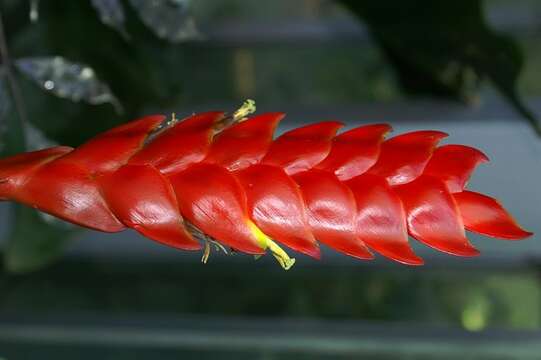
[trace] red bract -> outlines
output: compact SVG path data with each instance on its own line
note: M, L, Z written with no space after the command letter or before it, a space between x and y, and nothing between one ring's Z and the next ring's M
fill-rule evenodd
M363 126L338 134L341 123L333 121L314 124L292 130L273 140L273 132L284 114L270 113L252 117L226 116L219 111L193 115L183 120L165 122L162 115L145 117L105 132L77 148L59 147L17 155L0 161L0 198L20 202L79 225L102 231L115 232L129 227L158 242L186 250L201 249L199 240L215 242L248 254L263 254L268 248L286 269L294 263L274 241L315 258L321 257L318 241L344 254L361 259L373 259L372 251L404 264L419 265L424 262L410 248L408 235L433 248L453 255L473 256L479 253L466 239L465 230L503 239L522 239L532 234L521 228L495 199L463 189L475 167L489 159L478 150L463 145L436 145L447 134L436 131L420 131L403 134L383 141L391 126L383 124Z

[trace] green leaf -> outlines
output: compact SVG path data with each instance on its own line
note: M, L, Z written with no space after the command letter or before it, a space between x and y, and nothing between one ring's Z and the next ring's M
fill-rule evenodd
M152 1L142 0L130 0L131 5L135 8L139 16L145 25L151 29L158 37L175 43L184 41L193 40L201 37L196 27L194 19L190 12L190 0L156 0Z
M368 25L370 31L396 72L398 80L404 90L410 94L436 95L471 102L476 101L478 85L481 79L488 79L512 105L515 109L529 120L537 132L541 134L541 128L534 116L527 108L517 92L517 81L523 65L523 55L515 40L488 28L484 15L481 0L434 1L430 0L404 1L381 0L375 1L341 0L342 2Z
M68 242L75 232L74 230L60 226L57 224L52 225L40 216L36 210L17 204L13 205L15 217L13 227L9 236L9 241L5 250L4 257L4 263L7 270L16 273L20 273L38 270L58 259L63 253Z
M24 131L15 113L15 106L13 106L8 86L5 65L0 68L0 156L12 155L25 150Z
M125 28L125 15L124 11L123 6L120 0L92 0L91 3L97 12L101 21L106 25L109 26L119 32L125 39L129 39L128 35Z
M85 64L73 62L60 56L52 57L29 57L16 60L15 64L18 70L28 77L45 90L59 97L68 99L75 102L84 101L93 105L98 105L106 103L111 103L119 114L123 112L121 104L111 91L108 85L99 79L93 69Z

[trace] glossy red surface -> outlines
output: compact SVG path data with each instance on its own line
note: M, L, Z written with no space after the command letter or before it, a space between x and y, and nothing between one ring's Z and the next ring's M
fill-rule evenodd
M173 189L167 178L151 165L125 165L113 173L102 176L97 179L103 195L113 213L127 226L136 230L147 237L170 246L186 250L196 250L201 248L199 242L192 237L185 227Z
M355 230L356 206L355 199L351 190L332 173L321 170L313 169L294 175L294 180L299 184L306 206L310 228L317 240L342 253L361 259L373 259L372 255L363 242L357 235Z
M226 129L215 137L210 148L209 153L205 161L219 164L231 171L241 170L251 165L259 163L266 153L272 142L274 132L278 124L286 114L280 113L269 113L264 115L255 116L243 122L234 125Z
M415 255L408 241L406 214L401 200L398 196L383 178L367 174L345 182L354 194L357 206L356 227L356 233L370 248L384 256L399 262L410 265L423 265L423 260Z
M191 116L184 120L179 122L174 126L161 134L131 158L129 164L140 165L150 164L159 170L164 173L169 173L183 170L192 164L196 163L204 159L208 153L212 137L213 127L216 121L223 117L223 112L208 112Z
M95 137L75 149L63 158L64 161L69 161L82 167L93 173L108 172L113 171L126 163L128 159L141 149L148 134L162 122L166 117L162 115L155 115L142 118L117 127Z
M18 199L18 192L23 190L23 186L28 180L33 173L46 163L55 159L72 151L73 148L65 146L60 146L42 150L18 154L4 159L0 159L0 199L7 200L14 199Z
M434 149L439 141L448 135L438 131L417 131L396 136L382 143L380 156L377 162L369 171L371 174L383 177L388 181L390 185L397 185L407 183L414 180L422 174L425 167L432 155Z
M328 156L321 162L314 167L333 172L341 181L345 181L354 177L362 174L375 164L380 154L380 147L386 133L392 130L388 124L375 124L355 128L338 135L333 140L331 150Z
M251 218L262 231L277 241L297 251L316 258L320 258L320 249L309 228L307 217L305 211L305 205L300 191L296 183L285 172L282 168L259 164L252 166L242 171L235 173L246 193Z
M497 200L485 195L470 191L464 191L453 195L456 201L466 228L467 230L492 237L501 238L512 240L521 239L532 235L532 233L522 229L512 217Z
M391 128L385 124L366 125L336 135L341 123L332 121L306 126L287 132L273 141L273 132L284 114L278 113L263 114L219 130L218 121L224 117L223 112L209 112L191 116L151 136L164 117L160 115L146 117L105 132L77 148L59 147L14 156L0 160L0 198L18 201L79 225L102 231L119 231L129 227L156 241L182 249L195 250L202 246L187 231L187 222L219 243L250 254L262 254L268 246L287 269L293 263L272 240L315 258L320 258L319 242L345 254L361 259L373 259L370 249L388 258L408 265L419 265L424 262L410 248L408 235L433 248L453 255L473 256L479 253L466 239L465 229L489 236L512 240L525 238L532 234L520 227L499 202L487 196L464 189L476 165L489 159L477 149L462 145L436 146L446 134L438 131L420 131L403 134L383 142L383 137Z
M87 170L71 161L64 161L62 157L57 160L47 163L38 169L28 180L24 185L24 191L19 191L16 200L37 208L50 214L79 225L107 232L114 232L123 230L124 226L112 213L104 199L96 182Z
M449 193L444 183L434 177L422 176L411 182L394 188L404 204L409 234L416 239L433 248L453 255L464 256L474 256L480 254L468 241L465 235L463 222L453 196Z
M171 175L169 179L176 193L182 215L202 231L223 243L236 249L251 254L260 254L264 252L259 246L255 237L247 225L249 219L245 193L236 177L221 166L213 164L200 163L191 166L184 171Z
M296 173L310 169L326 158L330 151L332 144L332 140L339 128L343 126L340 122L330 121L306 126L289 131L277 138L272 144L262 162L264 164L282 167L288 175L292 175Z
M460 145L446 145L440 147L435 150L433 155L427 165L424 172L426 174L440 179L445 182L449 191L453 193L462 191L465 187L473 171L478 164L489 161L488 157L480 151L471 147Z

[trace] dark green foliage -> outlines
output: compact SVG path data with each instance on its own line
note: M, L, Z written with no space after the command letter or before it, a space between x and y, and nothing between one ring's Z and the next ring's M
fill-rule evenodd
M32 271L40 268L58 259L62 254L66 245L75 231L75 230L64 227L58 223L52 224L48 222L33 209L19 205L13 205L15 218L14 222L4 256L4 264L7 270L11 272L18 273Z
M477 86L480 80L487 78L515 108L532 123L537 132L541 135L541 128L534 116L527 108L517 93L517 81L524 62L523 55L516 42L511 38L490 29L485 20L481 0L457 0L451 1L435 0L399 1L387 0L373 1L343 0L341 1L367 24L371 33L393 67L402 87L406 92L414 94L435 95L463 100L469 102L475 101Z

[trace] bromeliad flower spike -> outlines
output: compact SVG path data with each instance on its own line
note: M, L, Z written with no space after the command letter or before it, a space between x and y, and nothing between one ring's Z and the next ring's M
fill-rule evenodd
M464 235L466 230L493 237L514 240L532 235L517 224L496 199L464 188L476 165L489 159L480 151L464 145L436 146L447 134L437 131L419 131L407 133L383 140L391 128L385 124L366 125L337 134L342 124L334 121L316 123L289 131L273 140L273 134L284 113L269 113L248 117L254 110L254 102L248 101L236 113L209 112L192 115L180 121L159 115L145 117L112 129L75 148L61 146L25 153L0 160L0 198L23 203L78 225L106 232L117 232L129 227L158 242L185 250L199 250L204 246L203 261L207 259L211 244L258 256L269 250L286 270L295 263L277 243L315 258L321 257L318 241L346 255L365 260L373 259L372 251L404 264L419 265L424 262L411 249L407 235L439 251L458 256L474 256L479 254Z

